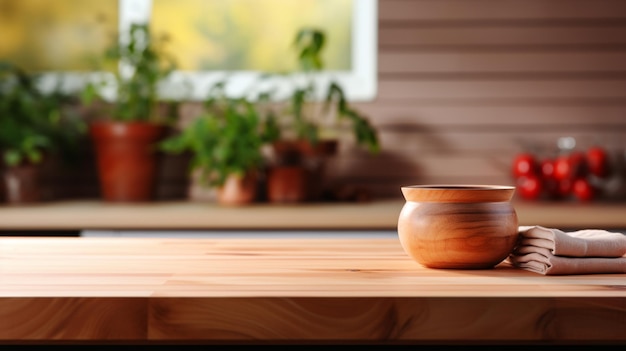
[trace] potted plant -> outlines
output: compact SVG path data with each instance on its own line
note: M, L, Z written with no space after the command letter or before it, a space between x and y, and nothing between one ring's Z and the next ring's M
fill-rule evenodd
M127 37L117 40L107 49L103 56L104 62L114 66L112 78L88 83L83 91L83 101L90 106L95 101L100 101L98 116L89 123L89 132L94 143L101 193L105 201L120 202L140 202L153 200L155 191L158 162L157 145L167 134L169 128L176 116L167 114L168 110L163 108L167 103L158 96L159 84L172 73L176 66L175 60L162 49L167 37L154 38L151 34L148 24L131 24ZM106 93L109 88L115 89L114 99L107 98Z
M273 119L261 113L257 105L246 97L228 98L224 92L226 82L219 82L212 87L203 106L203 112L177 134L167 138L160 143L160 148L166 152L179 154L185 152L190 153L190 174L197 173L201 185L217 189L217 202L223 205L242 205L251 203L258 199L258 184L265 162L263 147L276 138L278 131Z
M331 80L322 92L323 100L319 99L319 87L315 82L315 75L324 69L322 54L326 40L325 32L315 28L303 28L297 32L294 43L297 53L300 74L304 76L304 80L294 81L293 89L287 98L281 101L284 109L278 116L282 116L280 137L273 145L275 160L268 178L268 185L290 182L295 188L282 186L289 194L281 194L281 192L268 189L269 199L281 202L294 202L320 199L321 183L325 161L337 152L338 144L338 135L347 128L351 131L358 146L363 147L372 154L377 154L380 150L380 145L376 130L371 124L366 116L350 105L340 84ZM295 195L298 189L302 189L307 188L306 194ZM309 178L299 181L295 181L295 177Z
M73 154L80 138L85 132L84 122L76 116L70 116L66 107L71 102L71 96L61 93L56 89L49 92L43 92L36 85L37 77L26 72L10 62L0 62L0 150L2 154L3 188L7 202L11 204L31 203L42 200L40 174L43 161L51 156L60 156L63 161L68 161Z

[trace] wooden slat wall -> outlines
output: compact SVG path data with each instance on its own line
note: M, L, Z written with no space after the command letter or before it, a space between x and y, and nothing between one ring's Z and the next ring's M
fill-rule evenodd
M600 141L614 150L625 150L626 143L626 1L620 0L379 0L378 63L378 95L376 100L357 104L380 130L383 152L378 156L371 156L347 144L342 145L339 155L329 163L327 174L332 183L367 187L375 197L401 197L399 186L411 184L440 183L512 183L509 168L513 155L531 145L545 149L556 146L557 137L574 135L581 146ZM174 161L164 173L165 182L161 191L161 198L184 196L185 181L181 163ZM75 195L97 195L93 173L65 184Z
M408 184L439 183L512 183L508 168L514 154L533 145L543 151L555 147L560 136L575 136L582 147L594 142L602 142L614 150L625 150L626 140L626 1L613 0L380 0L379 5L379 87L377 100L359 105L380 129L384 150L380 157L372 157L358 153L344 153L334 164L333 175L342 181L367 186L379 196L400 196L399 187Z

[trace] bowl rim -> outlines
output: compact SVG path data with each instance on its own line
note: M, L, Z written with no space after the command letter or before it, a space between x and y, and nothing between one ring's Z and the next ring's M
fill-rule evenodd
M438 202L442 203L446 202L450 203L489 202L511 201L516 190L514 186L507 185L485 184L422 184L420 185L411 185L401 187L401 191L405 200L412 202Z
M401 188L419 189L440 190L454 190L477 191L502 190L514 190L516 186L510 185L488 184L417 184L415 185L406 185Z

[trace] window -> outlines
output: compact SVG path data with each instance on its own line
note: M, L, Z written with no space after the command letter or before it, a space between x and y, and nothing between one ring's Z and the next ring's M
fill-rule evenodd
M101 52L118 28L122 34L132 22L149 22L155 35L167 34L180 68L161 90L163 97L176 98L203 99L212 83L225 77L229 78L229 94L238 95L244 93L262 72L291 70L296 61L295 54L289 46L299 26L309 25L320 27L327 32L325 70L316 77L316 81L324 84L332 78L340 83L350 100L371 100L376 96L377 74L377 0L130 0L87 2L80 0L0 0L0 32L5 33L0 48L0 58L18 61L28 70L44 73L44 86L60 83L68 90L77 89L88 71L88 58ZM276 81L280 89L289 90L288 80Z

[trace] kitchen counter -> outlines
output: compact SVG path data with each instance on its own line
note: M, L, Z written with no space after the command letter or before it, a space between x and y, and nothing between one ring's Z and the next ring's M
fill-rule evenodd
M626 274L611 274L568 276L546 276L511 267L505 262L490 270L438 270L425 268L409 258L396 238L290 238L232 239L33 237L2 237L0 245L0 344L40 343L72 343L77 344L118 343L148 344L169 343L384 343L443 344L465 343L626 344Z
M323 229L350 229L395 230L399 213L404 204L403 200L392 199L358 203L309 203L290 205L282 205L262 203L243 207L222 207L213 203L187 201L134 204L107 203L99 201L72 201L43 203L24 206L0 206L0 230L73 230L96 229L124 230L143 229L203 230L220 229ZM626 229L626 203L594 203L588 204L572 202L556 203L520 202L513 203L521 225L539 225L564 229L583 228Z

